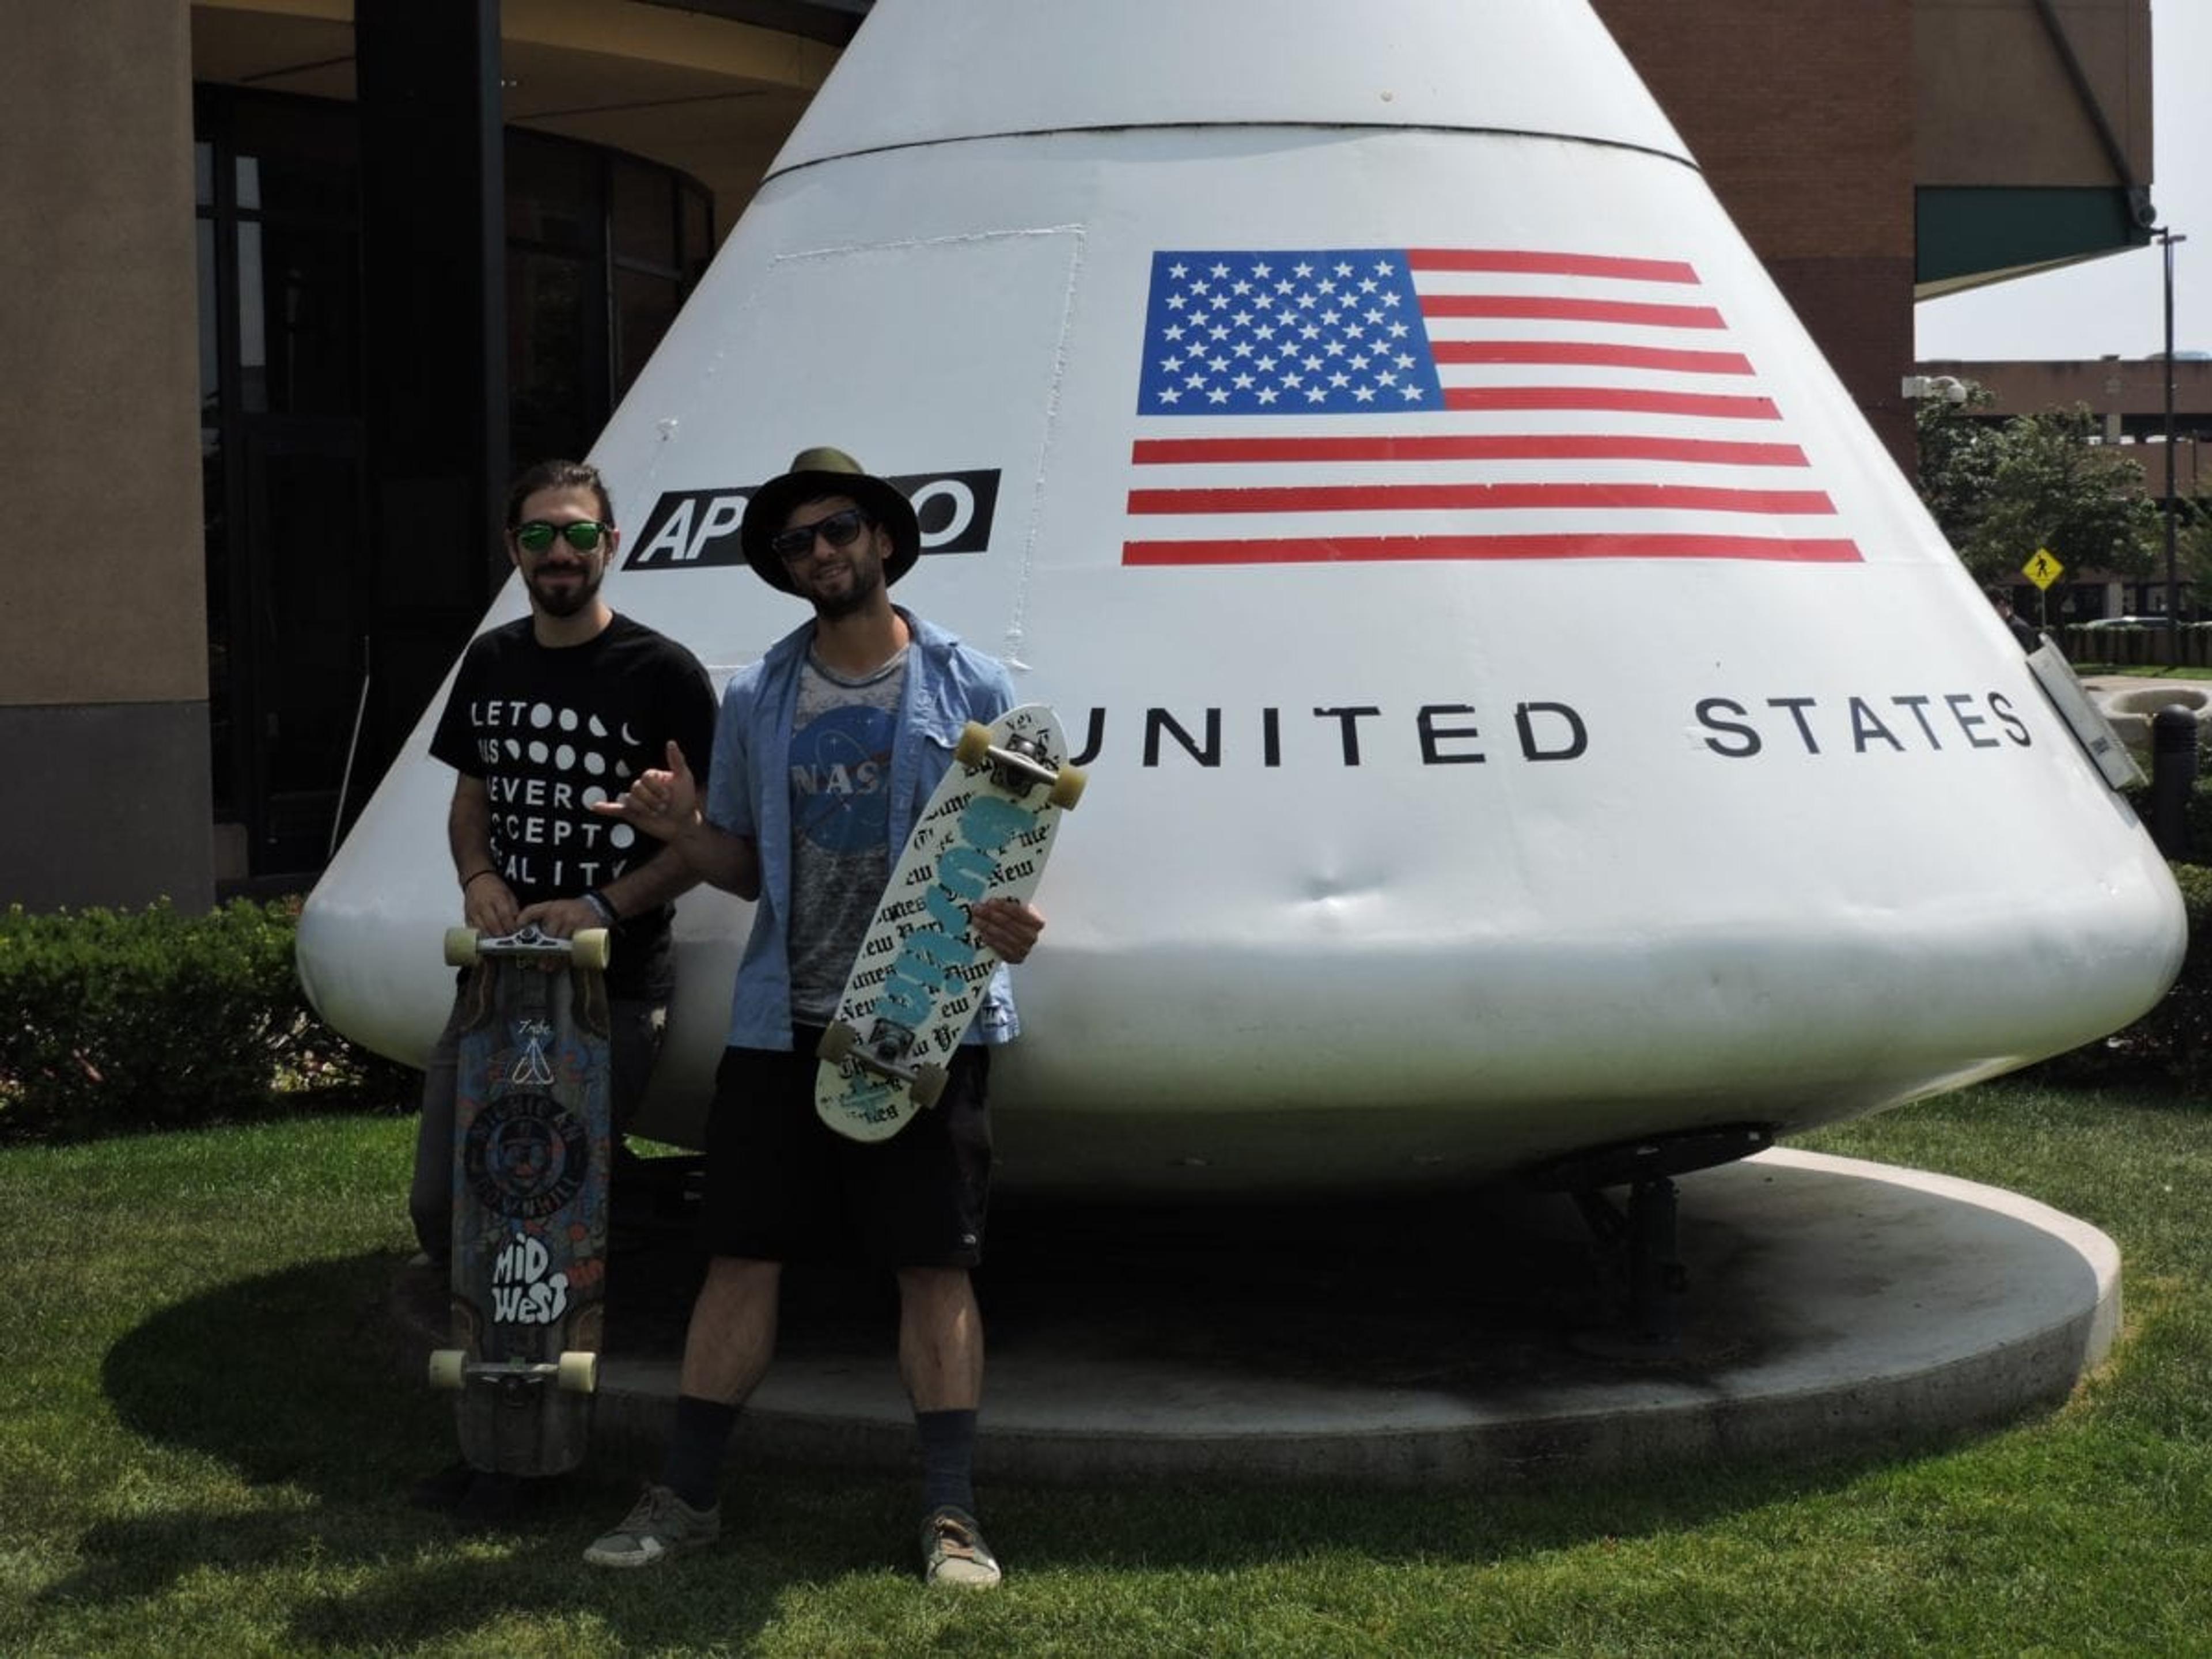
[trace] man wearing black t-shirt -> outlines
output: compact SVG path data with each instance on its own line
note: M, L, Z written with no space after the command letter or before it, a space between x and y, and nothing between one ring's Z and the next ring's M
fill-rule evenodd
M430 748L458 773L447 828L465 923L483 933L507 934L527 923L561 938L594 926L613 930L608 985L612 1020L612 1097L618 1133L650 1074L672 984L672 901L698 878L658 842L592 811L648 767L662 765L671 740L698 767L710 763L715 702L707 673L685 647L610 609L599 590L620 542L610 497L595 469L574 462L549 461L521 475L509 492L505 543L530 600L531 616L481 634L465 653ZM428 1066L410 1207L420 1244L434 1265L451 1252L453 1139L459 1000Z
M672 986L672 901L698 878L659 842L592 811L677 745L696 769L710 765L716 702L708 675L685 647L610 609L599 590L620 542L611 498L595 468L550 460L526 471L509 490L505 543L530 600L530 616L479 635L465 653L430 750L457 771L447 832L466 925L485 934L510 934L526 923L562 938L591 927L610 927L611 1090L617 1144L656 1058ZM453 1139L461 1000L459 996L427 1067L409 1209L427 1264L442 1268L452 1256ZM500 1519L520 1498L512 1477L481 1476L459 1462L416 1485L416 1500L486 1519Z

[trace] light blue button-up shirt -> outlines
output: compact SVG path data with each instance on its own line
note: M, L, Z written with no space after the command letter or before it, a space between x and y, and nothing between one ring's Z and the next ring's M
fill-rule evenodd
M725 690L716 727L705 816L716 828L754 841L762 863L762 890L733 993L728 1043L733 1047L789 1051L792 1018L787 929L791 908L792 840L789 753L801 671L814 629L810 621L733 677ZM887 853L894 864L922 807L950 765L960 733L968 720L988 722L1014 705L1012 679L1001 664L969 647L950 633L901 609L911 636L891 760ZM1003 965L994 974L966 1042L1005 1042L1019 1031L1008 976Z

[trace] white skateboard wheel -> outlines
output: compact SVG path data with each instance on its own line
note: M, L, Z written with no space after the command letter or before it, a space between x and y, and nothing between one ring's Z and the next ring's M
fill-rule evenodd
M596 1394L600 1355L594 1351L564 1351L558 1357L556 1384L563 1393Z
M971 769L980 768L988 763L991 746L991 733L988 726L970 720L964 727L956 746L955 757L962 766Z

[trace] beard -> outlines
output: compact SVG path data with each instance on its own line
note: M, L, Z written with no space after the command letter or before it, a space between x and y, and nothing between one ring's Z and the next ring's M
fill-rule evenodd
M580 613L591 604L599 590L605 574L604 568L587 562L574 580L551 586L544 583L544 571L535 572L525 583L534 608L550 617L565 618Z
M811 588L807 595L819 618L838 620L862 611L884 586L881 562L868 559L850 563L851 580L842 592L825 594L817 588Z

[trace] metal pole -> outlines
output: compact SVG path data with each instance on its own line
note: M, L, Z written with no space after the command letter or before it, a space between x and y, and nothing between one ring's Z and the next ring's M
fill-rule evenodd
M2185 704L2173 704L2158 710L2151 720L2152 759L2149 827L2157 848L2169 860L2185 862L2191 858L2188 805L2197 774L2198 732L2196 711Z
M325 863L333 861L345 821L345 809L371 690L370 653L373 636L362 636L362 674L356 714L343 766Z
M2163 365L2163 433L2166 454L2163 521L2167 614L2168 662L2180 661L2180 646L2177 551L2174 409L2174 330L2173 246L2186 237L2175 235L2168 227L2155 232L2162 246L2164 345Z

